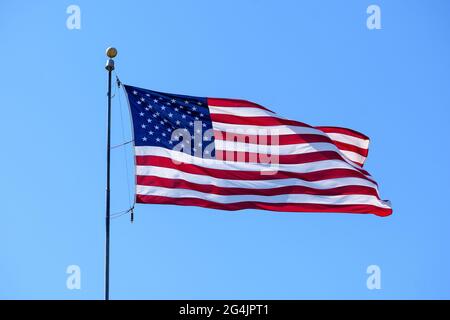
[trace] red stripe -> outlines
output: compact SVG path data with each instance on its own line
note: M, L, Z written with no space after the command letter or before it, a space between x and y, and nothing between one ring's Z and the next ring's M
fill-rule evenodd
M365 163L363 163L353 160L348 159L348 160L357 165L361 167L362 168L364 164Z
M367 157L368 153L368 149L361 148L354 145L333 140L332 141L336 146L338 149L347 151L351 151L356 153L364 157Z
M362 178L377 185L376 182L362 174L361 172L349 169L329 169L305 173L301 173L282 171L278 171L273 174L268 174L268 172L262 173L258 171L230 170L224 170L201 167L196 165L185 163L175 163L169 158L157 156L136 156L136 164L144 166L148 165L152 166L170 168L189 173L215 177L214 178L240 180L268 180L292 178L297 178L306 181L316 181L339 178L352 177Z
M251 152L237 151L220 150L216 148L216 159L219 160L231 161L235 162L256 163L268 164L271 158L273 164L275 160L279 164L299 164L315 162L319 161L332 160L340 160L344 161L341 155L334 151L324 151L305 153L299 154L277 155L264 154Z
M365 140L370 140L367 136L357 131L351 129L339 127L322 126L318 126L314 128L316 128L326 133L339 133L351 136Z
M312 127L304 123L298 121L267 116L261 117L243 117L231 115L223 114L210 114L211 120L217 122L232 124L252 125L259 126L267 126L288 125L304 127L312 128Z
M236 99L213 98L207 98L207 103L209 106L228 107L248 107L262 109L270 112L272 113L274 112L260 105L246 100Z
M376 190L372 187L351 185L326 189L320 189L303 186L287 186L263 189L255 189L231 187L220 187L213 185L198 184L180 179L171 179L154 176L137 176L137 184L147 186L155 186L176 189L180 189L178 188L193 190L205 193L221 195L252 195L269 196L289 194L297 194L320 195L326 196L341 195L352 195L356 194L363 195L369 195L374 196L380 199Z
M136 195L136 203L166 204L188 206L198 206L207 208L231 211L247 209L256 209L287 212L308 212L339 213L349 213L372 214L383 217L388 216L392 213L392 209L385 209L370 205L332 205L293 203L275 203L253 202L243 202L228 204L222 204L206 200L193 198L173 198L160 196L140 195Z

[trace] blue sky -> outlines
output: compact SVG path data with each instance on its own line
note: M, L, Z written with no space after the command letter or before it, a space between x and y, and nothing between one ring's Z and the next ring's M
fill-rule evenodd
M366 167L379 182L382 197L393 202L394 214L387 218L365 215L276 213L252 210L228 212L189 207L142 205L136 208L134 225L126 216L112 220L111 289L112 299L245 299L355 298L359 299L426 298L450 298L449 210L446 201L449 197L448 137L450 94L450 3L446 1L185 1L44 1L4 1L0 4L1 72L1 105L0 130L2 145L0 164L1 221L0 226L0 299L99 299L103 297L106 95L105 48L112 44L119 49L115 70L124 83L161 91L201 96L243 98L263 104L281 115L315 125L345 126L363 132L372 139ZM125 210L129 202L127 182L133 183L131 146L112 151L112 212ZM123 93L117 92L113 102L113 145L130 139L129 120ZM381 290L366 289L366 268L373 263L381 268ZM81 267L81 290L66 289L66 267L75 264ZM371 4L380 5L382 30L368 30L366 8ZM73 3L81 8L81 30L68 30L66 8Z

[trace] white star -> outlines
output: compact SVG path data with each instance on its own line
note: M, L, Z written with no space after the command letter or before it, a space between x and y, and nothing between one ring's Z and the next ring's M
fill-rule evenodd
M193 122L192 121L188 123L190 124L188 125L193 126Z
M144 116L144 113L142 112L139 113L140 116Z
M177 108L174 109L177 113L179 109Z
M162 135L164 138L166 135L166 133L163 132Z
M168 122L168 120L166 119L162 120L165 122Z
M204 123L201 125L204 127L206 127L206 124Z
M164 125L164 121L160 121L160 124Z
M159 126L155 125L154 127L157 131L159 128Z
M195 117L195 120L199 120L199 118L197 117Z
M158 112L154 113L158 116L161 114Z
M186 105L187 104L190 102L187 100L184 101Z
M179 119L178 121L177 119L176 124L179 125L180 123Z
M168 116L171 117L174 115L171 113L169 113Z
M142 138L143 141L147 141L147 138L145 137Z
M191 109L194 111L198 110L197 109L195 106Z
M171 103L169 102L167 102L166 105L171 105Z
M145 101L145 100L142 96L140 99L141 101Z
M146 96L149 97L150 97L150 94L147 93Z
M148 133L149 135L153 135L155 133L153 131L149 131Z
M136 101L138 102L136 103L140 105L141 103L141 101Z
M202 131L199 129L197 129L196 132L199 133Z
M154 103L158 103L158 100L156 99L153 100Z
M161 109L164 110L167 108L164 106L162 106Z
M199 116L202 117L205 115L202 113L201 112Z
M202 104L200 101L196 103L199 105L200 107Z
M137 95L137 91L135 89L133 92L134 95Z
M186 118L186 115L183 114L182 117L183 119Z
M172 146L173 143L170 139L169 144L171 144Z
M188 114L191 114L191 111L187 111Z
M143 124L140 126L144 129L147 127L145 126L147 125Z
M159 142L160 142L160 138L156 138L156 141Z
M149 117L147 120L148 123L151 123L152 121Z
M167 128L167 130L169 133L172 129L171 128Z
M174 103L177 101L174 99L172 99L171 102Z

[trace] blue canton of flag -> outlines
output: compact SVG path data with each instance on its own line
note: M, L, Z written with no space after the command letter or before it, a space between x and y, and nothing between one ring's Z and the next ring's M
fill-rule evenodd
M204 155L210 158L214 157L214 148L205 148L209 145L214 142L214 138L211 119L206 98L171 94L153 91L126 85L124 85L127 94L133 121L134 141L136 146L151 146L162 147L172 149L177 146L184 152L201 157Z

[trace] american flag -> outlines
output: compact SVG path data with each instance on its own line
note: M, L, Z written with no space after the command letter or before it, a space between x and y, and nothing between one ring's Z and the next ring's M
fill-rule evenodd
M363 167L368 154L369 140L365 135L349 129L334 127L313 127L304 123L283 118L263 106L246 100L207 98L165 93L124 85L127 94L133 124L136 173L136 203L167 204L202 207L225 210L258 209L288 212L315 212L370 213L380 216L390 215L392 210L388 201L380 200L377 183Z

